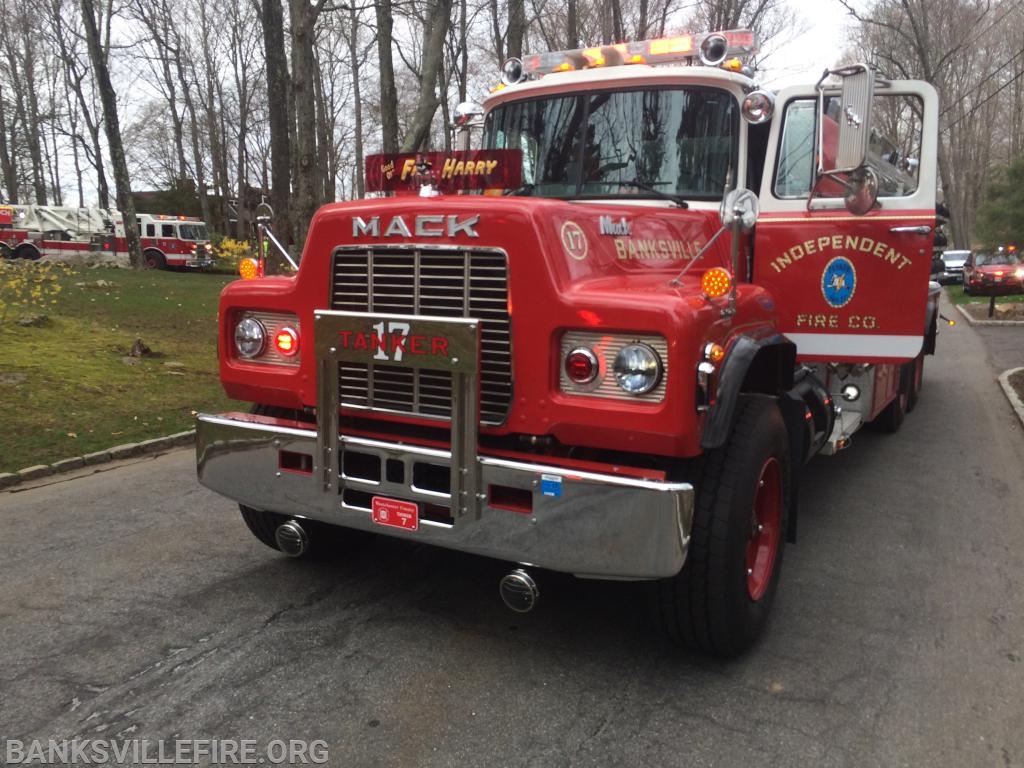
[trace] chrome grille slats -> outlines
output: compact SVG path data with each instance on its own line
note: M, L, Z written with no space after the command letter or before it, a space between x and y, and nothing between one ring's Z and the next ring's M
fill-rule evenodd
M507 258L503 251L487 249L462 249L442 247L378 246L372 248L348 247L336 249L333 261L331 310L450 317L476 317L482 321L482 353L480 407L481 423L495 425L506 421L512 398L511 329L507 306L508 275ZM451 419L451 376L448 372L404 367L341 363L339 367L339 395L344 406L442 419Z

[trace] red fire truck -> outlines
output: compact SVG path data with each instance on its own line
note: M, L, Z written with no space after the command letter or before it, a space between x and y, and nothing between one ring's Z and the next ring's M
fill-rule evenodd
M509 608L526 612L536 604L538 574L550 569L588 578L647 581L659 619L673 640L712 655L738 655L759 635L776 591L785 543L795 538L800 477L810 457L840 451L863 424L895 432L918 398L925 355L935 350L937 286L929 281L935 223L937 94L926 82L884 80L863 64L825 73L816 85L763 92L742 60L755 45L752 33L731 31L544 54L506 64L501 86L481 106L462 109L458 123L481 126L480 150L368 159L368 180L383 197L325 206L314 216L297 274L233 282L220 301L220 375L229 397L253 403L251 413L200 414L197 425L197 468L201 483L240 503L242 518L259 541L298 556L334 525L495 557L511 564L498 589Z
M35 260L44 257L58 259L97 253L127 258L128 250L121 213L100 208L28 205L0 206L0 257ZM205 224L201 219L183 216L138 214L137 219L145 262L151 268L169 267L195 269L209 266L213 263L212 248Z

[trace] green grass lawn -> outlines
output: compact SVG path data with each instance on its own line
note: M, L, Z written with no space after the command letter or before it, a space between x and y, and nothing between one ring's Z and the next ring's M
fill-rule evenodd
M243 407L225 397L218 379L216 348L217 308L220 290L236 277L216 274L83 267L60 279L62 289L55 303L44 310L14 307L0 326L0 472L9 472L193 428L194 411L213 411ZM45 313L49 320L36 327L19 327L21 316ZM152 351L152 356L132 357L128 353L138 338Z
M949 299L956 304L981 303L988 304L990 300L989 296L968 295L964 293L962 285L956 284L951 284L946 286L946 292ZM996 303L1024 303L1024 294L1016 294L1012 295L1001 295L996 297Z

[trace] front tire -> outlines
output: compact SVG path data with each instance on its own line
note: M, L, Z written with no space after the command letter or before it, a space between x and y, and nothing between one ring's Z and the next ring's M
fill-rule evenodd
M914 361L901 366L898 392L894 398L869 425L875 430L883 433L890 434L896 433L901 427L905 419L906 413L911 409L910 402L915 375L914 370Z
M910 386L908 394L906 411L909 413L915 408L918 401L923 384L924 355L922 352L912 363Z
M791 502L791 459L786 429L775 399L763 396L740 396L731 434L724 446L707 454L697 485L693 527L686 563L677 576L654 583L657 617L673 643L717 657L734 657L749 648L758 638L768 618L780 575Z
M147 269L156 269L161 270L166 268L166 258L161 252L154 250L148 250L144 252L144 264Z

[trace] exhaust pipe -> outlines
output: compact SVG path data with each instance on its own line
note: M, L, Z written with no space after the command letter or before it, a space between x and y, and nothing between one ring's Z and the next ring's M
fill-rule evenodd
M297 520L290 520L278 526L275 532L275 541L282 552L291 557L300 557L308 551L309 545L309 537Z
M503 601L508 608L519 613L528 613L535 607L539 594L536 583L529 573L522 569L515 569L503 577L499 584L499 592Z

